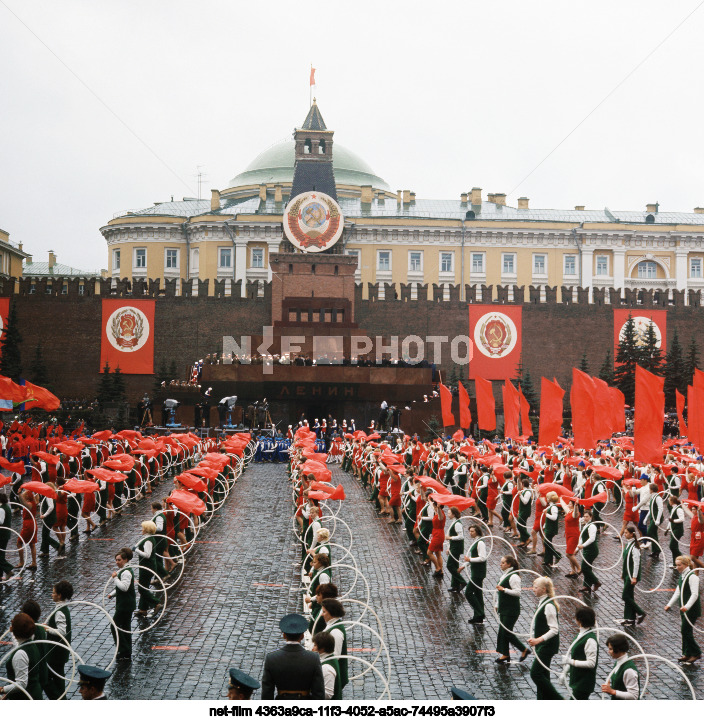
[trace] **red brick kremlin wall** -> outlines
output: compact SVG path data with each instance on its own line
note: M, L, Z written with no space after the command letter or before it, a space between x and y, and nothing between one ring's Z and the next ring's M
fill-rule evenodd
M265 283L264 297L258 298L248 283L247 298L223 296L224 289L216 287L217 296L203 297L208 285L201 282L200 297L175 296L175 285L159 290L157 284L120 284L116 295L108 280L101 285L105 297L155 298L155 369L174 360L183 379L193 362L209 353L222 352L222 336L261 335L263 327L272 323L271 286ZM21 348L24 368L27 372L38 343L42 344L49 376L60 397L93 397L98 386L101 330L101 295L80 296L77 282L70 282L66 295L56 294L50 284L29 292L30 285L23 281L19 293L14 294L23 341ZM539 389L539 376L556 377L563 387L568 387L571 370L586 352L591 373L597 373L613 340L613 306L603 302L603 292L596 292L596 302L588 304L583 290L574 293L577 303L559 303L549 294L548 302L539 302L539 294L531 291L531 302L523 302L523 359ZM356 287L355 320L362 333L381 336L414 334L418 336L468 334L468 302L459 302L459 288L451 288L452 300L442 301L442 289L435 289L437 301L411 301L408 287L386 287L386 300L378 300L378 286L369 284L369 300L362 300L361 286ZM627 291L611 297L619 306L634 309L667 308L667 335L670 340L676 330L684 347L694 335L704 355L704 312L699 291L689 293L689 306L683 306L683 294L671 291L666 301L648 292ZM124 376L132 401L153 389L152 376ZM491 290L467 286L467 297L477 302L488 302ZM0 283L0 295L7 295L14 284L7 281ZM62 279L54 279L54 288L61 288Z

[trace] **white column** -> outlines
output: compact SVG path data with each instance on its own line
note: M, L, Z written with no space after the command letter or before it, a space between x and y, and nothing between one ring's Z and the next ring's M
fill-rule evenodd
M625 288L625 249L619 248L615 248L613 251L613 269L612 273L614 285L614 288L621 289Z
M593 280L593 248L585 249L582 252L580 260L582 265L581 270L581 287L591 289Z
M274 253L278 253L280 250L280 246L282 238L267 241L268 251L268 258ZM271 265L269 261L267 269L267 280L270 281L272 280L272 274Z
M688 275L688 249L684 248L677 248L675 252L676 256L675 271L676 287L679 291L687 289Z
M243 238L235 238L235 257L234 261L235 281L241 280L241 293L242 297L246 297L246 278L247 256L247 239Z

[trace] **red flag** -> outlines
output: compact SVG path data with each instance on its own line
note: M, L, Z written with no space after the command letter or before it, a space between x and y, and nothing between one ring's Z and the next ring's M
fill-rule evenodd
M683 416L685 403L685 399L683 395L677 390L675 390L676 396L676 405L679 424L679 428L680 436L688 436L688 431L686 423Z
M469 429L471 425L470 401L469 396L465 388L461 382L458 382L459 398L459 406L460 428L465 429Z
M504 437L514 439L520 434L518 425L519 421L520 403L518 393L508 378L502 388L502 394L504 410Z
M594 406L595 404L594 421L594 434L597 439L606 439L610 438L613 432L612 421L612 397L607 383L601 379L596 377L592 377L595 387Z
M611 399L612 427L612 432L614 433L625 432L626 428L625 419L625 395L617 388L613 387L609 387Z
M107 362L112 371L119 367L123 374L153 374L155 300L135 300L131 302L124 300L102 299L102 337L101 342L100 371Z
M57 410L61 404L59 399L53 394L45 388L33 384L25 380L25 386L28 390L31 400L25 403L25 409L40 408L47 411Z
M451 410L452 402L452 395L449 389L441 383L439 385L439 392L441 401L442 423L443 427L454 426L455 420Z
M533 430L529 415L530 411L530 406L522 391L523 390L519 387L520 408L521 414L522 435L527 436L533 435Z
M475 384L477 404L478 424L480 429L488 431L496 429L495 403L492 386L491 382L479 377L475 377Z
M24 386L20 386L12 381L10 378L4 376L0 376L0 399L12 401L14 403L21 403L32 397L31 396L29 389Z
M0 298L0 341L8 324L9 311L10 301L10 297Z
M592 378L578 369L573 368L573 380L570 395L572 415L572 425L575 447L583 449L595 449L596 441L593 427L595 407L594 397L596 392L595 385Z
M695 375L695 384L688 387L687 410L688 408L688 437L695 447L701 453L704 446L703 438L704 388L697 384Z
M662 433L663 429L665 400L663 391L664 379L651 373L637 364L635 376L635 405L634 428L634 458L643 463L662 463L663 459Z
M310 79L310 85L311 87L315 85L315 68L311 67L313 66L311 64Z

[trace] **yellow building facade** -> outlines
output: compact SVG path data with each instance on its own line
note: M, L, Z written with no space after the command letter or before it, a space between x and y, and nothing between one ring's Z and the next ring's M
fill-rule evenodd
M18 278L22 276L24 259L30 257L28 254L23 251L22 244L16 244L10 240L10 235L8 231L0 229L0 277L4 277L8 278L13 277Z
M480 285L495 286L611 288L650 288L662 291L704 289L704 207L688 212L661 211L657 204L647 204L642 211L615 211L577 206L570 210L533 209L528 198L518 198L515 207L508 205L504 193L487 193L477 186L450 200L421 200L410 190L394 191L358 156L335 142L333 150L335 185L345 224L341 241L343 253L358 256L357 280L362 283L367 298L367 283L411 284L411 298L431 294L433 284L445 286L460 285L460 298L465 299L465 285ZM270 146L221 190L212 190L210 199L184 198L117 215L100 229L108 245L108 273L112 278L211 279L210 293L215 280L224 280L227 294L232 282L241 281L242 294L247 281L270 281L269 254L280 250L283 242L282 215L290 194L294 169L294 139Z

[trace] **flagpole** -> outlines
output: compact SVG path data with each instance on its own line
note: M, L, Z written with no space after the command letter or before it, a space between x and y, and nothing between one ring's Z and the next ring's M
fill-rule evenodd
M312 105L312 89L313 85L309 81L309 109ZM311 62L311 74L312 76L313 67Z

